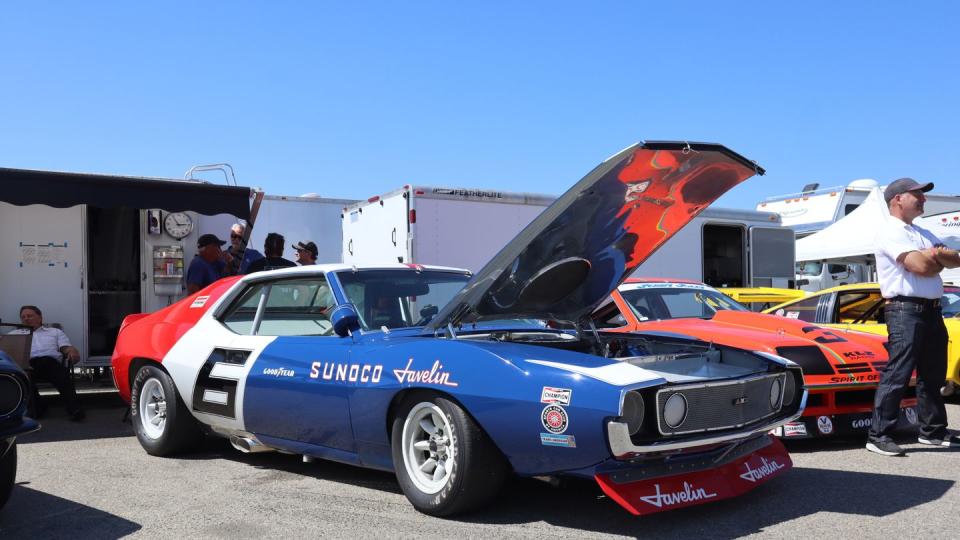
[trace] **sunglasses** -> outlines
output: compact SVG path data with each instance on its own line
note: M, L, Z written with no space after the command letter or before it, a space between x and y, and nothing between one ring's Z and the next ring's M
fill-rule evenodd
M230 236L231 239L241 239L242 237L242 235L234 234L236 233L231 233Z

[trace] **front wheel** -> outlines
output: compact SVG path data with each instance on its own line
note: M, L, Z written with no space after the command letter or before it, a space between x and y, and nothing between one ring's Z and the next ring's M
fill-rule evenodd
M179 395L170 376L166 372L154 365L144 365L137 373L132 385L131 398L131 419L139 442L150 455L166 456L190 449L201 439L201 434L198 424L187 409Z
M422 397L409 399L400 406L392 424L392 451L394 466L401 489L416 509L429 515L446 516L473 510L489 502L501 490L508 468L505 460L487 435L459 405L440 396Z

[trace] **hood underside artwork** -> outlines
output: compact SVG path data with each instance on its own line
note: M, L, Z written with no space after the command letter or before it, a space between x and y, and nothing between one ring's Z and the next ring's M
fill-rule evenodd
M579 321L609 295L631 272L692 219L728 190L755 174L763 174L763 170L754 163L720 145L703 143L669 142L646 142L631 146L605 161L560 197L494 257L438 315L429 326L431 330L452 324L494 319L531 318Z

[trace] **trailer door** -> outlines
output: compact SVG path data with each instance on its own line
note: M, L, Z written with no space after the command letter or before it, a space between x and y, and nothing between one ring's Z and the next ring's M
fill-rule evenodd
M749 234L750 272L750 285L757 287L774 287L791 288L795 277L795 247L796 243L794 231L789 228L760 227L756 226L750 228Z
M710 286L719 287L743 287L747 278L745 245L746 241L746 235L745 226L738 224L730 224L708 223L703 225L702 232L702 247L703 281Z
M35 305L42 310L44 323L59 323L71 341L79 350L83 359L87 358L85 309L86 291L84 268L84 254L85 206L80 205L69 208L55 208L43 205L17 206L0 202L0 262L0 299L0 320L19 323L19 307L23 305Z
M389 263L409 263L407 239L409 231L408 218L409 211L407 193L403 191L373 200L364 205L350 208L343 217L343 262L348 264L365 265Z

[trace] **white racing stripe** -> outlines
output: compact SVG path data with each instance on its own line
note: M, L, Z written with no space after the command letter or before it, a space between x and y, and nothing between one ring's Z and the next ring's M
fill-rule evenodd
M528 359L527 362L555 368L579 374L614 385L622 386L662 379L660 375L627 363L619 362L600 367L592 368L569 364L540 360L532 360Z

